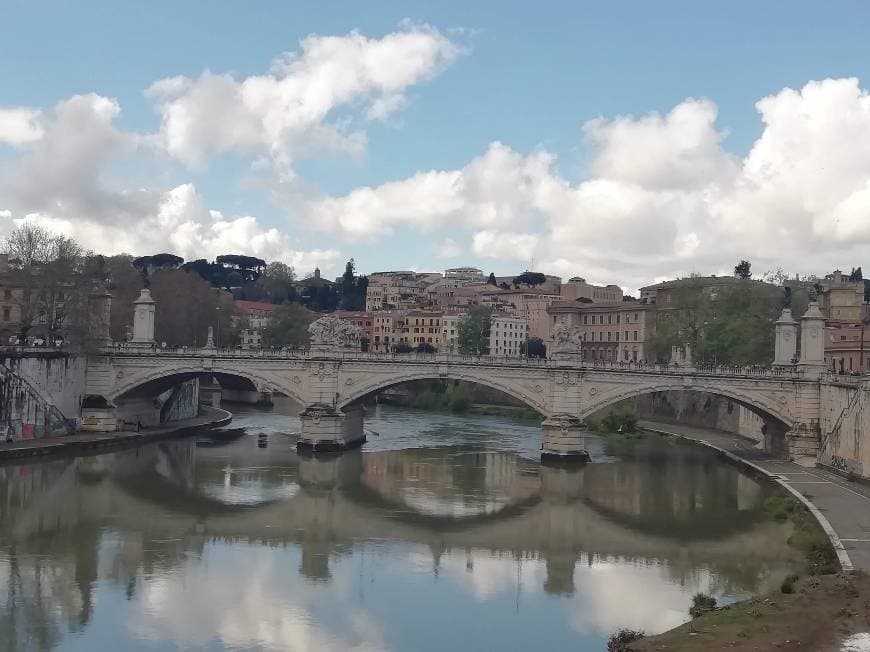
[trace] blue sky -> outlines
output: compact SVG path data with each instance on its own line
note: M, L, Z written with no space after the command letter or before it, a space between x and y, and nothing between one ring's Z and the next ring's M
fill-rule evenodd
M671 2L573 3L483 2L324 3L12 2L1 4L0 79L0 207L8 221L31 218L70 232L94 249L164 247L190 257L198 246L207 257L230 245L293 262L301 274L317 263L336 273L351 255L363 271L391 268L437 269L469 263L504 274L533 265L546 271L635 287L644 280L697 271L725 271L742 256L764 269L825 273L828 267L861 264L870 236L859 217L870 204L870 162L855 150L870 139L870 111L866 96L870 7L864 2L716 3ZM273 60L290 51L303 58L302 38L346 37L354 30L374 44L397 33L432 40L434 50L395 94L392 63L410 55L397 45L373 75L378 81L328 108L321 120L270 139L237 135L221 101L208 102L211 124L196 146L161 132L161 101L144 92L159 80L184 75L195 85L205 71L242 80L269 73ZM64 123L55 112L57 104L90 93L114 101L117 109L101 113L92 102ZM22 139L10 111L38 111L36 134ZM398 104L376 120L366 113L387 86ZM488 152L496 141L515 162L483 160L472 175L467 166ZM81 122L94 118L100 147L73 137ZM60 157L71 166L54 172L74 182L42 177L46 161ZM816 157L834 180L822 184L813 165L792 162ZM432 170L455 174L448 183L414 176ZM763 122L755 103L767 96L775 99ZM169 101L180 107L195 91L172 91ZM142 229L147 237L113 237L106 223L128 235ZM207 144L224 138L231 143L212 152ZM764 136L765 150L752 157L752 146ZM335 134L311 138L323 124ZM256 217L256 225L235 223L242 216ZM351 133L361 142L334 144ZM687 117L666 118L681 105ZM166 218L169 203L182 213Z

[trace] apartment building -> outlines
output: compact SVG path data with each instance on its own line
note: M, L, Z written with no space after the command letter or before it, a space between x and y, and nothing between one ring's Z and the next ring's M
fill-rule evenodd
M442 323L443 311L419 310L409 310L405 320L409 338L407 344L414 348L422 344L429 344L438 349L441 342L442 334Z
M391 271L389 272L377 272L368 276L368 283L366 299L366 311L413 308L429 303L425 289L442 279L441 273L418 273L410 271Z
M526 318L514 315L497 315L492 316L489 341L490 349L490 355L508 357L518 357L522 356L521 347L529 338L529 323Z
M278 306L274 304L266 302L239 300L234 300L234 303L240 315L247 320L247 328L243 329L241 333L241 345L243 349L257 349L262 347L262 333L272 313Z
M654 305L637 302L591 303L558 302L551 305L548 310L551 320L551 328L560 323L580 329L582 344L582 360L593 361L597 360L630 362L652 361L654 357L653 353L647 349L649 339L655 330L656 309Z
M445 312L441 318L441 324L442 330L439 351L450 353L459 353L459 323L465 315L458 312Z

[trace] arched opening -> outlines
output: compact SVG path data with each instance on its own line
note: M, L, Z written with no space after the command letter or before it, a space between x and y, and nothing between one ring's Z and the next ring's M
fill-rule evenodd
M341 397L338 408L344 410L361 404L383 392L402 386L409 386L413 383L440 383L445 388L449 388L451 383L460 383L484 388L510 398L517 404L521 404L541 414L542 418L549 416L543 394L543 386L532 385L526 388L520 388L496 378L478 377L463 373L429 373L425 374L407 374L400 377L373 381Z
M253 373L247 373L218 368L205 370L200 367L157 370L147 375L125 379L121 370L117 390L110 398L114 405L117 418L125 427L134 428L152 427L164 423L198 416L202 406L220 407L222 401L261 406L272 406L274 394L286 398L297 411L302 405L302 401L295 393Z
M684 425L733 433L755 442L758 448L777 455L787 454L787 433L791 428L786 416L780 413L778 409L750 401L743 397L706 389L693 389L677 386L673 387L643 388L622 393L610 400L599 402L584 414L582 418L600 419L612 409L618 407L629 407L635 410L641 419L655 422Z

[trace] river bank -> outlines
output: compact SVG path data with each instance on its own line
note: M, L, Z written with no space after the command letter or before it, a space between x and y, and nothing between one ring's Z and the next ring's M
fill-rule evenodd
M68 436L23 440L0 443L0 461L63 454L75 455L90 451L132 447L155 441L185 436L199 430L215 428L229 424L232 420L232 414L225 410L209 406L200 406L200 413L197 417L172 422L160 427L148 428L138 432L113 432L109 433L91 432L82 432Z
M854 568L867 568L868 558L862 545L868 540L842 536L838 531L852 534L852 528L865 526L857 522L866 517L869 498L860 486L850 487L848 481L835 482L820 470L812 472L793 463L772 459L754 446L754 442L729 433L648 422L642 422L643 430L712 448L728 461L742 466L755 475L765 477L779 484L783 491L782 496L766 505L769 516L777 520L790 520L795 528L789 543L802 551L807 559L807 572L776 591L720 608L666 632L628 644L616 650L687 652L697 650L752 650L803 649L821 652L861 652L870 648L870 575ZM847 551L843 541L859 548Z

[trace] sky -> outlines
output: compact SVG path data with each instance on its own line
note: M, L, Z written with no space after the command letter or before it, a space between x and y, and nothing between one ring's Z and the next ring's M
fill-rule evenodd
M236 252L289 263L301 277L318 265L326 276L339 275L351 256L362 273L394 269L433 271L469 264L503 276L528 269L635 289L650 282L697 273L730 273L741 259L751 260L756 275L781 267L788 274L824 273L870 263L870 4L860 0L819 2L500 2L133 2L0 0L0 236L28 220L73 237L96 253L144 255L168 251L192 260Z

